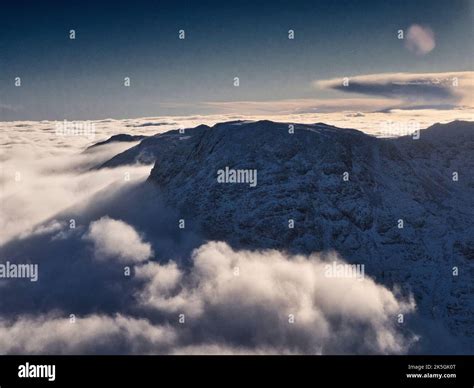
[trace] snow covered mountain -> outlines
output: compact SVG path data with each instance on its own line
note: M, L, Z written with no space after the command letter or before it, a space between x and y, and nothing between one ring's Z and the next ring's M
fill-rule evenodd
M201 233L208 239L225 241L237 248L255 249L272 248L298 253L322 252L336 250L349 262L365 264L367 274L390 287L396 285L415 296L418 310L428 323L442 324L472 349L474 345L474 178L474 123L460 121L434 125L421 131L420 135L386 139L373 137L356 130L338 128L324 124L294 124L265 121L249 122L240 121L220 123L212 127L204 125L182 131L177 130L146 138L138 145L116 156L99 167L113 167L136 163L154 163L149 179L162 193L166 203L176 209L183 220L199 227ZM227 168L237 170L257 170L258 185L218 182L218 171Z

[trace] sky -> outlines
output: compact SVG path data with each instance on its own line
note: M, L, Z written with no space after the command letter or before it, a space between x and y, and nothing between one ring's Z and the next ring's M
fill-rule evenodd
M473 24L474 6L469 0L439 1L250 1L191 2L185 1L116 1L112 2L74 1L20 1L3 4L0 29L0 120L70 120L139 117L165 115L215 114L224 112L265 113L271 105L273 113L295 113L342 109L375 110L410 104L448 107L471 104L465 100L469 93L439 93L420 89L401 93L374 93L374 88L387 88L384 73L405 73L400 81L407 82L419 83L421 74L439 73L444 87L449 78L441 75L447 72L462 72L460 78L472 87L474 40ZM346 89L338 88L339 79L362 76L370 86L355 84ZM185 30L185 39L179 39L178 30ZM15 77L21 77L21 86L15 86ZM130 77L130 86L124 86L124 77ZM294 30L294 39L288 39L289 29ZM399 39L398 30L403 30L405 39ZM75 39L70 39L70 29L75 30ZM239 77L239 86L234 85L234 77Z

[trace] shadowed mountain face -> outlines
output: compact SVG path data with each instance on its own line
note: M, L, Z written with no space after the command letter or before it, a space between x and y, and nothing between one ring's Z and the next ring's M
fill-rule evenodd
M337 128L323 124L306 125L294 123L294 134L288 124L260 121L256 122L230 122L218 124L213 127L201 126L183 131L173 131L146 139L136 146L105 163L104 167L156 160L148 181L160 188L166 203L177 210L181 218L199 226L205 238L225 241L237 248L255 249L274 248L299 253L336 250L349 262L364 264L369 275L390 286L396 284L406 291L413 292L420 312L428 319L441 320L458 336L472 337L474 333L473 321L474 301L472 286L474 271L474 123L457 121L447 124L438 124L421 131L421 135L389 139L374 138L355 130ZM226 169L257 171L257 183L254 188L248 183L219 183L217 171Z
M96 143L89 147L88 146L88 150L101 146L112 143L117 142L131 142L140 141L147 137L143 135L138 135L118 134L120 135L115 135L104 141Z

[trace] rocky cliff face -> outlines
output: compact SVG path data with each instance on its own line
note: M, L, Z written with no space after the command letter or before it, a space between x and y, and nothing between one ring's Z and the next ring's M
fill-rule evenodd
M226 241L236 247L253 249L272 248L304 253L335 250L350 262L364 264L369 275L390 286L395 284L414 294L419 311L428 319L442 322L456 335L462 337L473 345L474 323L474 123L458 121L443 125L439 124L422 131L419 140L409 136L393 139L374 138L356 130L337 128L323 124L294 124L294 133L289 133L289 123L260 122L230 122L218 124L213 127L201 126L181 132L173 131L143 140L139 145L117 156L103 166L108 167L126 163L155 161L149 180L159 188L168 204L180 212L181 217L199 225L205 238ZM227 168L237 170L257 170L258 181L254 188L245 183L218 183L218 170Z

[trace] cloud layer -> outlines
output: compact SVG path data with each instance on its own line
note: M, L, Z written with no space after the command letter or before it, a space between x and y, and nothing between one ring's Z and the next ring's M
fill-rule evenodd
M114 169L92 170L90 169L134 144L109 144L86 153L82 152L86 146L91 144L91 139L84 136L56 136L54 122L13 122L1 124L0 139L2 146L0 161L2 168L0 179L1 190L0 195L0 228L2 232L0 236L0 243L4 243L20 235L26 236L40 223L73 205L87 202L96 193L112 185L125 185L145 179L152 167L146 166L130 166ZM100 125L97 125L97 141L109 135L111 128L100 129ZM125 181L125 176L131 177Z

